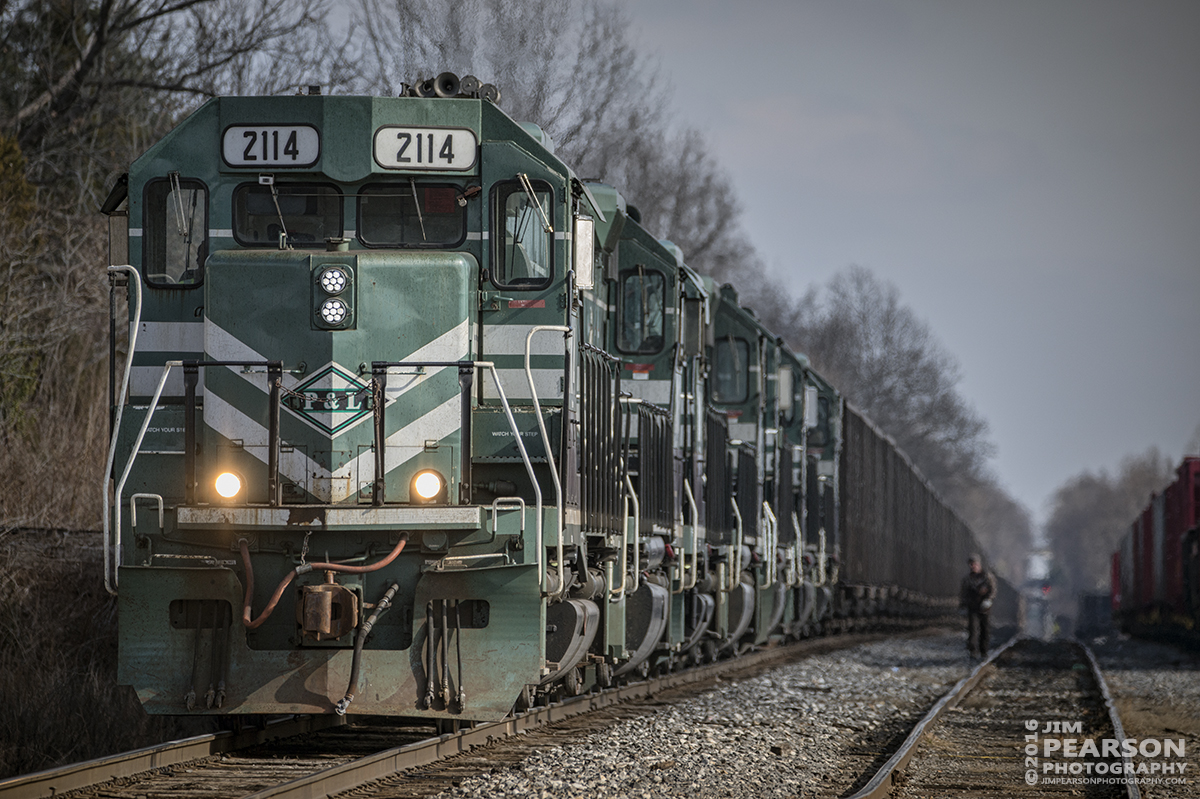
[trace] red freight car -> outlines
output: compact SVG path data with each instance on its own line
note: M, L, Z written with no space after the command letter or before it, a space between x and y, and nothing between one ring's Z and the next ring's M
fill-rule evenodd
M1112 578L1112 602L1123 629L1138 634L1192 637L1200 641L1200 587L1197 583L1200 567L1200 457L1186 457L1178 468L1175 481L1160 494L1152 495L1149 503L1132 525L1119 550L1113 555Z

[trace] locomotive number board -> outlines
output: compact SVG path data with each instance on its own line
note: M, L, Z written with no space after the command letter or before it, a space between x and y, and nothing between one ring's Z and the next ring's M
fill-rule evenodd
M471 129L387 126L377 130L374 139L374 159L384 169L411 170L461 171L474 169L477 155L477 141L474 133Z
M223 159L228 165L238 167L272 166L287 167L307 167L316 163L320 155L320 134L314 127L305 125L295 126L260 125L256 126L232 126L226 129L223 136L222 151Z

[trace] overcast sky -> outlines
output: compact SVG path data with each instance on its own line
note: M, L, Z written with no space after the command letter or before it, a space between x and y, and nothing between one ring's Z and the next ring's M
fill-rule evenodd
M629 0L628 9L644 49L656 51L682 121L703 130L739 193L746 227L765 262L799 293L854 263L891 282L962 364L962 392L989 421L998 452L994 467L1006 487L1043 521L1054 489L1083 469L1116 468L1123 457L1156 445L1177 460L1200 423L1200 2L1065 0L815 0L729 3L712 0Z

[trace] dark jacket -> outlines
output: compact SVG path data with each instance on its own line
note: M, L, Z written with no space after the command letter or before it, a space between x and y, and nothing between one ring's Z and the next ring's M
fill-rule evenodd
M996 582L994 577L989 571L985 570L978 574L970 572L963 578L960 594L960 605L972 612L988 612L996 593ZM985 600L989 600L986 607L984 607Z

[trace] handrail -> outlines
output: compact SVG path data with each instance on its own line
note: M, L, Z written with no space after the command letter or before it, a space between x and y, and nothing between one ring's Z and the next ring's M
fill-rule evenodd
M485 366L490 370L521 456L535 493L537 524L537 563L540 591L543 596L547 594L546 575L544 565L545 555L543 537L543 503L541 490L514 417L493 362L474 362L475 366L481 368Z
M458 368L461 403L460 404L461 452L459 501L463 503L464 485L469 487L471 470L471 393L475 369L483 367L487 362L459 361L371 361L374 438L376 453L372 494L372 505L378 507L385 503L386 447L385 419L387 374L389 369L411 367L420 370L427 368Z
M763 502L764 519L767 523L767 545L765 550L767 587L772 585L776 582L777 572L777 552L778 524L777 519L767 501Z
M826 532L823 527L819 529L818 570L818 578L817 585L824 585L826 581L826 561L827 557L826 552Z
M280 406L283 389L282 384L283 361L279 360L271 361L240 360L212 361L184 360L182 364L184 375L184 470L185 474L184 503L188 505L194 504L196 483L196 392L200 369L212 366L221 367L266 367L268 388L268 503L274 508L282 504L282 486L279 477L279 466L281 453L280 416Z
M388 368L419 367L443 368L456 367L460 369L460 388L466 393L467 385L463 380L464 370L488 369L491 374L521 457L534 491L536 501L538 565L540 590L545 596L547 589L544 567L543 521L543 504L541 490L494 363L489 361L415 362L411 361L393 362L373 361L371 367L376 387L382 396L382 388L386 383L386 374ZM383 499L381 466L384 462L385 444L383 419L384 401L381 397L376 399L375 414L376 479L372 502L381 505ZM463 447L465 459L469 459L468 442ZM464 436L470 429L464 425ZM467 422L469 426L469 413L466 413ZM464 403L469 402L469 395Z
M497 533L498 521L498 514L501 506L511 506L519 508L520 512L520 530L523 539L525 528L525 503L522 497L496 497L491 504L492 526L492 540L494 540Z
M622 513L622 541L620 551L620 561L621 582L619 588L609 587L609 596L610 602L618 602L624 597L628 580L628 531L630 494L627 490L623 498ZM607 569L606 573L607 583L611 587L614 580L612 573L613 565L610 560L605 562Z
M162 495L151 493L136 493L130 496L130 507L131 529L136 529L136 501L139 499L151 499L156 500L158 515L158 525L161 533L164 528L164 501Z
M115 518L110 521L108 482L114 463L122 410L124 406L141 307L141 298L139 282L134 331L131 335L130 352L123 381L110 449L103 489L104 503L104 554L103 567L106 591L115 596L118 588L117 568L120 557L120 535L122 518L120 498L142 444L172 368L185 366L189 372L205 366L236 365L265 365L281 372L280 362L167 361L115 492ZM542 496L538 482L494 363L489 361L414 364L426 366L456 366L469 369L486 368L490 370L518 448L535 493L538 524L538 563L542 590L545 594ZM278 412L279 386L271 386L276 413L272 414L269 473L277 476L279 440L278 429ZM401 366L409 364L374 362L373 369ZM279 484L277 477L272 484L273 495L277 496ZM110 267L111 271L129 270L136 274L132 267ZM377 461L382 457L382 442L377 443ZM562 559L560 554L560 579L562 568ZM524 526L524 513L522 513L522 530Z
M796 568L796 576L795 583L803 583L803 553L804 547L803 542L804 538L799 519L795 510L793 510L791 516L795 533L795 539L793 545L793 556L795 560Z
M691 510L691 516L693 523L691 527L692 551L692 576L689 584L681 580L683 590L692 590L698 582L699 552L699 520L698 509L688 479L684 477L683 484L684 491Z
M113 596L117 596L115 572L115 563L111 571L113 576L110 581L110 522L109 491L123 411L127 394L133 358L140 326L142 307L142 292L140 276L135 268L130 265L110 265L106 271L110 274L117 272L128 272L130 276L128 285L136 286L134 315L127 355L120 391L116 398L116 412L102 485L103 507L103 574L106 591ZM119 507L120 501L119 494L115 499Z
M743 536L743 521L736 500L730 504L735 516L735 526L734 561L736 567L730 569L730 582L726 590L731 592L737 585L741 578L742 564L741 560L742 556Z
M636 592L640 587L640 502L634 489L630 478L627 473L624 478L628 495L633 504L634 536L634 564L633 568L634 580L633 591Z
M531 367L531 346L534 335L540 332L564 332L564 351L573 331L570 327L558 325L537 325L530 330L526 338L524 367L530 391L535 416L542 439L549 469L556 494L557 525L557 566L559 581L559 588L555 598L560 599L568 594L569 588L566 582L563 539L564 535L564 518L563 495L556 465L553 457L551 443L542 416ZM568 400L564 395L564 411ZM563 357L568 357L566 350Z
M113 537L113 553L112 576L110 592L115 595L118 584L118 569L120 558L121 512L122 507L120 499L138 452L139 452L151 419L157 406L172 367L182 365L182 361L168 361L164 366L163 372L131 451L130 457L115 490L115 513ZM108 574L108 536L105 537L105 546L106 588L109 587Z

